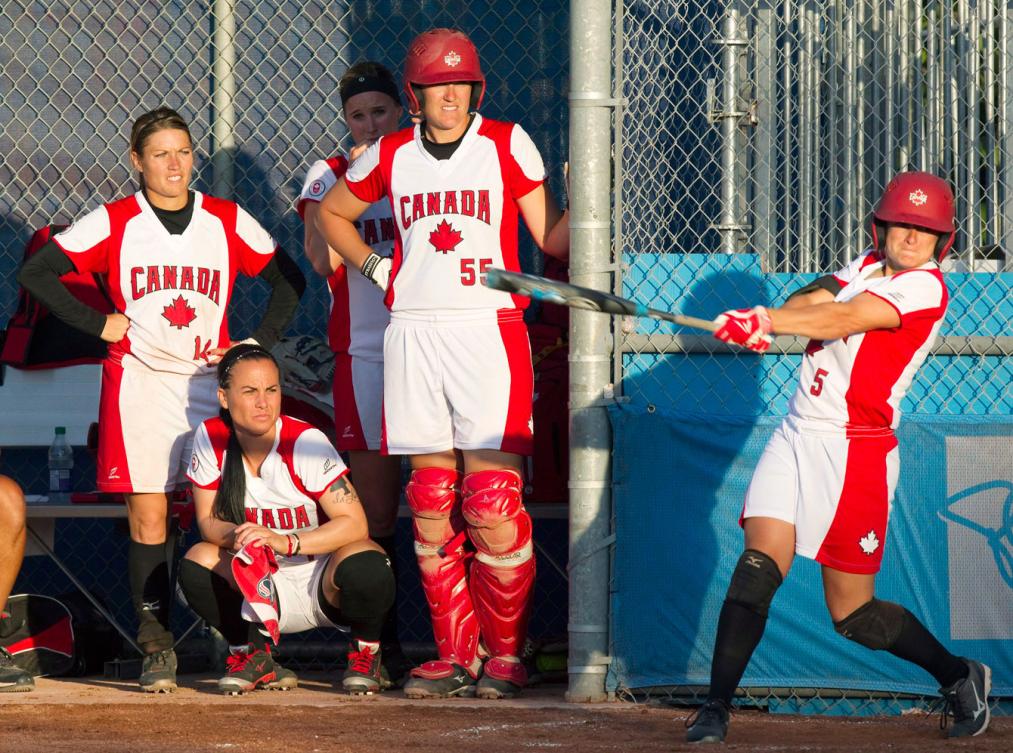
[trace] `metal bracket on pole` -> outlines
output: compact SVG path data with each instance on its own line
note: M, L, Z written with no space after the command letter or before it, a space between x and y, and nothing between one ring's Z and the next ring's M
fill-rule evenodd
M587 91L583 92L570 92L568 96L570 107L617 107L623 105L625 100L615 97L610 93L602 92Z

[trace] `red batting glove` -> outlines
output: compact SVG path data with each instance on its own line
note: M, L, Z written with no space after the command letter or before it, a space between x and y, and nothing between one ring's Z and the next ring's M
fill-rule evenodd
M714 337L724 342L732 343L760 353L765 352L773 342L770 336L772 329L770 315L763 306L757 306L751 309L738 309L725 311L714 320L718 328L714 333Z

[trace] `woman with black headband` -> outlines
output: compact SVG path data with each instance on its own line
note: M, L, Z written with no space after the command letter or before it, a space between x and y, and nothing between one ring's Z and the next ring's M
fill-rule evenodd
M320 202L326 192L340 179L349 165L349 157L342 153L314 162L309 170L297 207L305 223L305 251L315 271L326 278L331 299L327 338L336 358L333 388L337 448L348 455L351 471L369 522L370 536L379 543L395 563L395 532L401 484L401 457L381 454L381 416L383 392L383 336L390 317L381 291L354 266L348 266L327 244L315 226ZM403 112L397 86L390 71L376 62L361 62L350 67L340 80L339 89L350 141L360 148L397 129ZM394 226L389 201L376 201L360 218L358 229L362 239L379 257L390 258L393 252ZM398 640L396 608L392 608L385 623L382 645L383 684L401 684L409 667Z
M296 685L295 676L275 663L264 635L265 620L250 613L236 580L234 556L245 548L242 557L259 555L278 564L267 590L258 575L253 591L276 595L276 629L281 634L334 626L348 632L352 648L341 686L353 695L378 692L380 630L394 597L395 583L389 561L380 546L369 539L365 514L339 455L323 433L304 422L282 415L279 367L269 352L258 346L242 344L230 349L217 368L220 416L203 422L196 431L189 473L193 485L196 519L204 540L191 548L180 567L180 584L191 608L224 635L231 647L226 673L217 683L222 693L239 694L264 686L287 688Z

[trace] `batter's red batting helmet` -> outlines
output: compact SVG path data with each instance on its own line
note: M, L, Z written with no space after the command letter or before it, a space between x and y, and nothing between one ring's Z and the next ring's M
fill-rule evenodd
M889 182L873 214L871 233L874 248L880 252L880 235L885 239L885 226L890 223L914 225L941 234L936 248L936 260L941 261L952 246L955 234L954 213L954 197L947 183L938 176L925 172L912 171L898 174Z
M414 86L424 86L457 82L473 82L471 106L474 110L480 106L485 90L485 78L482 72L477 51L470 39L462 31L446 28L437 28L419 34L409 45L404 72L404 90L407 96L410 112L417 113L422 110Z

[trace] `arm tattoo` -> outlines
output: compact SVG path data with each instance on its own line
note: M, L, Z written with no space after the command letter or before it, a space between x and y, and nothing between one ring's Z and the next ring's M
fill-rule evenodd
M334 481L334 483L329 487L329 491L334 492L336 496L336 503L352 503L358 501L358 497L344 477L341 477Z

